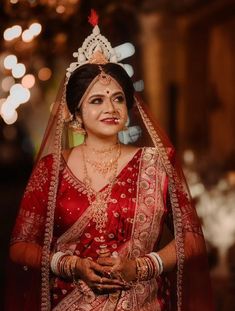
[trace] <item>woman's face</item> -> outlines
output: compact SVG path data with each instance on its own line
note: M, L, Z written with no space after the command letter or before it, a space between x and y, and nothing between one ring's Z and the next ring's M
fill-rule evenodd
M96 81L87 94L84 99L81 105L81 114L83 122L84 127L88 135L91 134L101 137L113 136L123 129L127 120L127 108L125 96L123 90L115 80L111 78L108 84L104 84L99 80Z

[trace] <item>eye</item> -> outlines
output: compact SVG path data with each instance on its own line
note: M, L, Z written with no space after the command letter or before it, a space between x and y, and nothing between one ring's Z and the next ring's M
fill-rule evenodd
M119 103L123 103L125 99L123 95L118 95L114 97L113 101Z
M92 101L91 99L89 103L92 104L102 104L103 103L103 99L100 97L95 97L97 98L93 98Z

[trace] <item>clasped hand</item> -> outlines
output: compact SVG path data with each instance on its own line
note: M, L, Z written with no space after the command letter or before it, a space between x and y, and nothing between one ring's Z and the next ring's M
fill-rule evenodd
M131 260L126 258L118 257L105 257L99 258L96 262L87 258L81 259L81 258L77 261L76 268L77 276L81 279L86 282L89 287L95 290L102 291L114 291L122 289L126 289L129 287L128 283L136 279L136 265L135 260Z

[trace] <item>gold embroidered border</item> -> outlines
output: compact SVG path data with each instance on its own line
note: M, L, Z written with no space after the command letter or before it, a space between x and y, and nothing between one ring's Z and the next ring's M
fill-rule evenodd
M184 248L184 244L183 221L182 223L183 217L182 212L179 205L176 189L181 189L182 193L185 193L181 182L176 175L168 157L167 152L164 147L162 142L155 129L145 112L139 103L137 101L137 107L144 123L149 134L156 148L156 151L159 155L163 165L169 177L169 183L168 187L169 191L172 210L174 222L174 228L177 253L177 310L181 311L182 307L182 292L183 274L183 270L185 258Z

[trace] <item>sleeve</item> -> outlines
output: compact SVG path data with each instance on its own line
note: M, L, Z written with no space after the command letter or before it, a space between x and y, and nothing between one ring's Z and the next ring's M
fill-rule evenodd
M52 163L52 155L48 155L40 160L33 171L27 186L23 197L21 203L19 211L13 231L11 240L11 244L19 242L27 242L42 245L43 241L43 235L45 223L46 215L46 211L50 178Z

